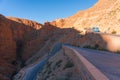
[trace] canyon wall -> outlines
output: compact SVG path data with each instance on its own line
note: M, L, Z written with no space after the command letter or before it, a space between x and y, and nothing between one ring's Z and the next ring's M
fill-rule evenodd
M24 65L24 60L23 56L27 53L23 53L24 49L25 44L26 45L27 40L31 40L31 37L28 37L26 38L27 35L33 33L31 32L35 32L37 29L42 27L42 25L37 23L38 22L34 22L29 20L20 19L16 18L8 18L0 14L0 80L9 80L12 76L17 71ZM25 56L27 57L28 60L29 57ZM28 55L30 56L32 54Z
M89 45L93 48L102 50L103 49L111 49L110 44L109 46L110 43L114 44L118 44L116 43L111 43L114 42L119 41L119 39L114 40L116 41L111 40L111 42L108 42L110 38L110 37L101 36L100 34L95 34L91 33L84 35L83 32L85 28L89 29L95 26L99 26L100 32L105 33L120 34L120 8L120 1L118 0L99 0L97 4L87 10L80 11L78 12L74 15L64 19L58 19L51 22L47 22L43 25L34 21L23 19L16 18L12 17L6 17L2 15L0 15L0 79L3 80L10 80L14 74L24 66L26 65L25 62L30 58L31 58L27 64L29 64L49 53L52 47L57 43L65 43L70 44L74 46L85 47L89 47Z

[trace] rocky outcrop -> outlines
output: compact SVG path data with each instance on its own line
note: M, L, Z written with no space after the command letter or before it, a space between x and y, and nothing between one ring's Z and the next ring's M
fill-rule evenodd
M14 70L15 72L15 67L11 64L13 63L11 62L16 60L16 44L14 40L13 39L13 35L11 30L8 26L10 25L6 23L10 22L9 21L5 19L5 17L1 15L0 16L0 80L6 80L9 78L5 76L10 76L10 73L11 75Z
M40 74L38 76L37 74L37 79L35 80L80 80L81 78L80 74L78 70L78 68L75 63L72 62L75 61L71 58L72 57L75 58L73 55L69 55L72 56L70 58L65 52L64 49L62 49L58 52L57 53L57 54L50 58L46 64L43 68Z
M52 22L51 21L51 25L55 25L60 27L64 27L68 28L69 27L73 27L78 30L81 31L85 29L83 28L91 28L95 26L98 26L99 27L101 32L110 33L116 32L114 33L119 34L120 34L120 23L119 25L120 19L120 14L119 16L120 12L120 1L118 0L99 0L98 3L93 6L93 7L83 11L80 11L74 15L70 17L63 19L58 19Z
M9 19L14 21L25 25L33 28L37 30L41 28L42 26L42 24L36 22L31 20L23 19L12 17L6 17Z
M26 61L29 57L26 56L28 55L25 55L27 53L23 53L24 49L24 45L25 46L27 41L33 39L30 37L26 37L27 35L33 33L31 32L35 32L38 29L42 27L42 25L38 23L31 21L23 19L13 18L7 18L2 15L0 15L0 80L7 80L11 78L13 74L17 72L24 64L25 59L24 61L24 57L23 59L24 54L27 58ZM29 54L29 56L31 55L33 54Z
M109 41L104 41L100 34L92 36L91 32L88 36L81 35L84 31L86 29L93 28L91 27L98 26L101 32L105 33L116 34L120 34L119 30L120 30L119 20L119 16L118 14L120 13L119 8L120 8L119 5L120 1L118 0L99 0L98 3L93 6L93 7L83 11L80 11L74 15L64 19L57 19L51 22L49 22L50 26L55 26L59 29L57 30L56 30L51 38L46 41L44 48L43 48L38 52L41 53L46 53L46 51L50 50L50 46L52 46L56 43L58 42L67 43L71 44L75 46L82 46L80 47L90 46L95 47L99 45L99 49L107 49L108 47L106 46ZM48 49L46 47L47 45ZM92 41L91 39L92 37ZM111 14L113 15L110 15ZM99 44L100 43L102 44Z
M113 33L120 34L120 8L120 1L118 0L99 0L99 2L92 7L87 10L81 11L70 17L63 19L58 19L54 21L50 22L47 22L43 25L36 22L30 20L22 19L11 17L5 17L2 15L0 15L0 62L0 80L9 80L12 76L14 71L14 75L21 67L23 67L26 60L30 59L27 64L29 64L49 53L52 47L57 43L65 43L70 44L74 46L86 47L90 47L97 49L107 49L107 38L105 39L98 34L94 35L94 38L92 33L84 35L81 35L85 27L86 28L92 28L93 26L97 26L99 27L101 32L108 33Z

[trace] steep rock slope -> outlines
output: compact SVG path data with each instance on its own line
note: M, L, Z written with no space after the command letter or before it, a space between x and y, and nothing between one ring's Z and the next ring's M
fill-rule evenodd
M119 16L120 12L120 1L118 0L99 0L98 3L93 6L93 7L83 11L80 11L74 15L70 17L63 19L59 19L52 22L51 21L51 25L55 25L61 27L74 27L76 29L81 31L85 29L83 28L91 28L95 26L98 26L99 27L101 32L112 33L114 31L117 33L115 34L120 34L119 29L120 31L120 14Z
M27 40L31 40L31 37L27 37L26 39L26 35L31 34L31 33L37 31L35 30L42 27L42 25L37 23L38 22L34 22L29 20L20 19L16 18L7 18L2 15L0 15L0 80L9 80L12 76L13 74L23 66L24 66L24 61L25 61L23 57L26 53L23 53L25 44L26 44ZM28 57L26 54L27 60L31 54L30 53Z
M44 67L39 75L37 75L37 79L35 80L81 80L81 77L79 72L78 71L78 67L77 67L75 63L74 65L73 59L70 57L75 57L73 56L69 57L66 53L65 55L64 49L62 49L58 52L57 53L57 54L50 58L47 63Z
M92 37L93 34L81 35L81 33L84 29L85 28L92 28L93 26L97 26L99 27L101 32L111 33L115 30L117 34L120 34L119 29L120 31L120 23L119 25L120 19L120 15L119 17L120 11L120 1L118 0L99 0L99 2L92 7L87 10L81 11L74 15L65 19L59 19L55 21L51 22L47 22L43 25L40 24L36 22L24 19L22 19L10 17L7 18L1 15L0 16L0 42L3 42L1 43L0 44L0 60L1 58L0 63L0 79L5 80L5 79L9 79L12 76L13 72L18 71L23 65L24 67L24 62L28 59L27 64L29 64L49 53L52 47L57 43L67 43L75 46L79 46L83 47L89 45L96 48L102 49L103 47L106 48L106 42L102 39L100 35L96 35L96 37ZM5 72L8 71L10 72ZM4 65L3 63L4 61Z
M23 19L12 17L6 17L9 19L19 23L24 24L33 28L37 30L41 28L43 26L41 24L34 21L29 20L25 19Z
M48 53L53 45L58 42L67 43L77 46L86 47L84 46L92 45L90 46L95 47L99 45L100 46L96 48L103 49L107 49L107 42L103 40L103 39L100 34L92 36L93 34L90 33L90 34L83 36L85 35L81 35L85 28L91 28L95 26L98 26L101 32L108 33L113 33L120 34L120 26L119 21L120 15L120 9L119 5L120 1L118 0L99 0L93 7L83 11L80 11L74 15L70 17L63 19L58 19L54 21L50 22L47 22L47 24L49 27L56 26L57 29L52 33L53 35L49 37L50 36L48 36L46 41L44 47L41 48L41 49L36 56L40 57L38 56L42 54L40 53ZM48 35L47 32L44 32L44 33Z
M10 73L11 75L14 70L15 72L15 69L13 65L11 65L12 61L14 61L16 58L16 50L15 52L16 48L16 45L15 40L14 42L12 36L13 38L12 30L11 32L10 28L6 27L9 25L7 23L10 21L6 20L4 16L0 15L0 80L3 80L8 78L6 76L10 76L9 75ZM3 75L7 75L5 76Z
M54 44L59 42L63 43L67 43L71 44L75 46L79 46L89 48L97 49L101 50L105 50L108 49L107 43L110 39L106 40L108 41L106 42L100 34L97 34L89 33L85 35L81 35L81 33L84 29L85 28L91 28L95 26L97 26L99 27L101 32L107 33L111 33L110 34L114 32L117 34L120 34L120 23L119 25L120 17L120 1L118 0L99 0L99 2L92 7L87 10L81 11L74 15L70 17L63 19L58 19L49 23L51 24L49 25L56 26L60 29L56 31L55 31L53 36L48 42L46 45L48 45L52 47ZM62 56L63 52L60 52L59 57L57 55L53 57L53 58L49 60L48 64L45 65L42 72L38 74L38 76L37 80L45 79L48 80L52 80L61 79L63 80L67 77L63 75L65 74L63 73L67 73L62 70L62 66L65 65L61 60L57 62L60 62L60 66L57 67L59 68L54 69L52 68L56 67L55 62L56 64L58 59L59 60L61 54ZM40 53L43 53L47 48L45 45L43 50L42 48L40 51ZM63 77L59 76L62 75ZM75 71L70 71L73 72ZM39 56L39 53L38 54ZM63 56L62 57L63 59ZM62 64L64 65L61 65ZM55 74L57 75L54 75Z
M78 40L80 40L82 36L81 33L73 28L60 28L53 26L49 24L49 26L43 25L47 27L46 29L45 27L43 28L42 27L40 32L41 34L44 33L44 34L38 37L40 38L42 36L43 39L45 39L45 43L43 47L33 56L27 61L27 64L31 64L29 63L33 62L39 58L43 57L45 55L49 54L50 51L55 44L56 46L56 43L61 43L70 44L76 46L80 46L80 41ZM43 29L43 32L42 31Z

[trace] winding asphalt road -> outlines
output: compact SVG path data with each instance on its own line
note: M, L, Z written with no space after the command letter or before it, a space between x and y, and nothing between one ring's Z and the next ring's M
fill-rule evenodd
M97 68L105 75L111 80L120 80L120 54L116 54L108 52L95 50L87 49L83 48L79 48L67 45L69 47L75 50L84 57L90 62ZM30 66L23 69L18 73L18 76L16 76L17 78L13 80L34 80L36 79L36 75L42 70L42 68L46 63L48 59L48 56L42 59L42 60L37 62L34 64L30 65ZM59 51L61 48L61 44L59 44L57 45L53 48L51 52L50 57L56 54L58 50Z
M44 59L40 61L40 62L35 64L35 65L30 67L25 70L26 73L24 74L26 74L23 78L22 80L35 80L36 78L37 73L41 71L43 66L46 64L47 60L47 58L44 58Z
M21 69L19 73L14 77L14 80L35 80L36 79L36 75L39 74L37 73L41 71L43 67L46 63L48 59L47 55L46 58L45 56L42 60L35 62L35 63L25 67L26 68Z
M43 59L39 60L33 64L30 65L25 67L26 68L21 69L19 73L14 77L14 80L36 80L37 75L42 69L47 62L49 58L53 56L62 48L62 44L60 43L59 43L55 45L49 54L50 55L45 55L47 56L43 57Z
M77 51L84 57L89 61L97 68L105 75L111 80L120 80L120 54L110 53L112 52L101 51L88 49L80 48L75 48L75 47L73 48Z

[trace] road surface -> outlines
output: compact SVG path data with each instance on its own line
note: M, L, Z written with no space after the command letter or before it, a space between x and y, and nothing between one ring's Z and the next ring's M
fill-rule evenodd
M95 50L87 49L83 48L79 48L68 45L63 45L65 46L67 46L75 50L84 57L90 62L97 68L105 75L111 80L120 80L120 54L116 54L108 52ZM59 44L55 46L52 50L49 56L48 58L48 56L44 58L40 61L36 62L36 63L24 68L16 75L16 79L14 80L34 80L36 79L36 75L41 71L43 67L46 63L49 57L51 57L57 53L61 48L62 45L60 44Z
M44 58L43 56L43 59L41 59L36 62L35 63L25 67L26 68L21 69L19 73L16 75L15 74L14 80L36 80L37 75L42 69L47 62L49 58L53 56L62 48L62 44L60 43L59 43L55 45L50 52L48 56L47 54Z
M22 80L35 80L36 78L37 73L41 71L43 66L46 64L47 60L47 58L44 59L40 61L40 62L35 64L35 65L28 68L26 68L25 73L26 71L25 75L26 74L23 78Z
M101 51L88 49L82 48L76 48L74 47L75 50L79 52L79 54L80 54L84 57L89 61L97 68L105 75L111 80L120 80L120 54L110 53L112 52Z

